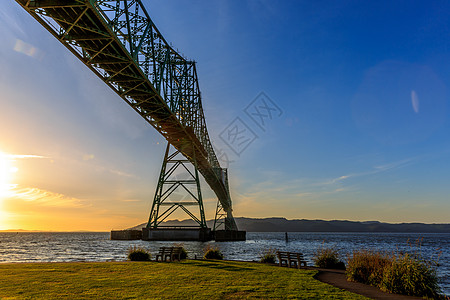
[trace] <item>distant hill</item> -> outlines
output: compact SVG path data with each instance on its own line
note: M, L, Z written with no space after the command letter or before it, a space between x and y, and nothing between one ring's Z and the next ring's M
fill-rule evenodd
M5 230L0 230L0 232L40 232L40 230L32 230L16 229L7 229Z
M263 219L241 218L235 218L240 229L252 232L387 232L420 233L450 233L450 224L435 224L413 223L402 223L398 224L386 223L375 221L358 222L354 221L336 220L329 221L319 220L288 220L284 218L267 218Z
M414 223L403 223L395 224L376 221L367 221L363 222L339 220L326 221L322 220L307 220L303 219L295 220L288 220L285 218L274 218L235 218L237 224L239 229L251 232L381 232L414 233L450 233L450 224L436 224ZM182 227L196 224L191 220L171 220L163 223L166 226ZM144 223L129 229L140 229L147 225ZM213 227L213 220L207 221L209 227Z

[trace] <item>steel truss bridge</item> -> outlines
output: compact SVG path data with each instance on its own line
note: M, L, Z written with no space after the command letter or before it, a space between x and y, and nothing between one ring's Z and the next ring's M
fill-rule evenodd
M233 216L226 169L221 167L213 149L207 130L198 81L195 61L186 59L169 45L152 21L140 0L15 0L31 15L112 89L154 128L202 174L205 180L218 197L218 205L216 215L224 215L225 230L237 230ZM157 226L160 221L152 209L148 226Z

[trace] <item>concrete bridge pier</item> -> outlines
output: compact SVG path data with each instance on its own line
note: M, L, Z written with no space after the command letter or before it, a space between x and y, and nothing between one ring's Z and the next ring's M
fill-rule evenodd
M218 242L233 241L246 241L246 231L228 230L219 230L213 231L209 228L159 228L155 229L149 228L142 228L142 230L119 230L111 231L110 240L139 240L141 239L147 241L199 241L204 242L214 240Z
M142 240L153 241L209 241L213 239L212 233L210 228L155 228L157 229L149 228L142 228Z

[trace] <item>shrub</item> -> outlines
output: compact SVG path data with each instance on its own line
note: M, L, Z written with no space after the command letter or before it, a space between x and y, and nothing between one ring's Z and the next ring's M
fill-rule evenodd
M181 253L180 258L183 259L187 259L188 255L186 249L185 249L183 244L174 244L174 247L181 247L182 249L181 248Z
M436 271L431 265L412 256L406 254L399 257L395 257L390 265L385 268L379 287L384 291L400 294L423 297L428 297L434 299L439 298L440 289L437 276Z
M326 248L320 247L316 252L313 258L313 259L315 266L322 268L337 269L341 269L345 270L345 264L339 259L339 255L337 250L333 248Z
M260 262L263 263L274 264L276 261L276 251L273 249L269 249L265 251L261 254Z
M381 281L383 274L384 267L392 263L392 256L385 253L365 250L358 250L353 252L352 256L347 259L347 266L346 273L348 280L355 281L371 285L378 286Z
M206 259L210 259L223 260L223 255L218 247L213 247L209 245L205 248L203 258Z
M364 250L359 251L354 251L352 257L349 256L346 274L349 280L356 281L376 286L382 290L387 292L408 295L412 296L427 297L434 299L446 299L440 294L441 290L438 284L438 279L435 268L431 264L420 259L420 256L413 256L409 254L389 254Z
M128 250L128 260L133 261L150 261L151 259L151 255L148 251L143 248L139 246L130 246Z

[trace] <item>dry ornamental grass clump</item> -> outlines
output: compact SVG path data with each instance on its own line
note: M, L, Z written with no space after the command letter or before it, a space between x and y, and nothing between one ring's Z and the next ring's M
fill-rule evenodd
M262 263L275 264L276 260L276 250L272 249L268 249L262 253L260 258L260 262Z
M332 248L320 247L316 252L313 258L313 259L315 266L322 268L334 269L338 269L345 270L345 263L340 260L338 251L336 249Z
M425 262L413 257L408 254L406 254L394 258L391 264L384 269L383 276L379 286L382 290L394 293L414 296L427 297L438 300L440 289L435 268Z
M358 250L353 252L352 256L348 257L347 262L347 268L346 273L349 280L363 283L376 286L380 284L382 277L384 268L392 262L392 256L386 253L376 251L362 250Z
M223 255L219 248L217 247L213 247L210 245L208 245L205 249L203 258L206 259L212 259L219 260L223 260Z
M148 251L143 248L139 246L130 246L128 250L128 260L133 261L150 261L151 259L151 255Z
M346 273L348 280L360 282L378 287L382 290L387 292L436 299L447 299L441 293L435 268L436 264L433 264L422 259L418 255L414 256L409 254L393 254L364 250L353 251L353 255L348 258L348 263Z

